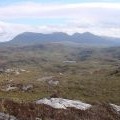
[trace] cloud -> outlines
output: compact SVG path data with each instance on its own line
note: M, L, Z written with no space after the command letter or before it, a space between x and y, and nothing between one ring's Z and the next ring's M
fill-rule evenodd
M89 3L65 4L44 4L36 3L28 2L30 3L25 3L17 4L6 6L1 6L0 9L0 17L3 18L7 19L22 18L26 17L26 18L30 17L41 18L72 18L89 17L96 16L98 17L102 15L103 17L107 12L107 16L110 15L117 15L119 13L120 9L120 4L118 3ZM98 12L99 14L99 15L97 14Z
M24 2L26 3L19 3L11 5L3 6L0 7L0 19L3 21L8 21L12 19L14 20L19 19L19 21L33 19L33 23L37 20L43 21L44 24L36 26L31 25L21 24L0 23L0 36L4 36L6 32L10 35L9 39L13 37L10 36L14 36L17 34L25 31L40 32L45 32L43 33L50 32L59 31L66 32L71 34L75 32L84 32L88 31L93 33L95 34L109 36L120 37L120 3L86 3L66 4L62 4L64 3L58 4L45 4L29 2ZM50 19L56 20L56 24L55 25L50 23L49 22ZM44 23L44 19L48 20L48 24ZM63 18L64 22L60 20Z

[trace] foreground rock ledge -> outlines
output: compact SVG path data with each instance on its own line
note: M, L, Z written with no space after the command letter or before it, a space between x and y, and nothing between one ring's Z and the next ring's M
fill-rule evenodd
M36 100L36 104L45 104L57 109L61 109L74 108L82 110L86 110L92 106L89 104L87 104L77 100L73 100L58 98L51 98L49 99L45 98L37 101Z
M48 98L50 99L44 98L31 103L18 103L11 100L5 99L0 99L0 120L120 120L120 106L114 105L116 104L101 103L92 105L84 103L80 101L75 100L71 100L60 98Z

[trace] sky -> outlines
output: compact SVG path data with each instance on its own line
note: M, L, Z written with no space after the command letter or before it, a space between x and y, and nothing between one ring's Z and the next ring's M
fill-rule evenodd
M120 0L1 0L0 3L0 41L5 41L11 39L18 34L22 33L23 32L40 32L44 33L59 32L65 32L69 34L72 34L76 32L80 32L81 33L86 32L90 32L97 35L116 37L120 37Z

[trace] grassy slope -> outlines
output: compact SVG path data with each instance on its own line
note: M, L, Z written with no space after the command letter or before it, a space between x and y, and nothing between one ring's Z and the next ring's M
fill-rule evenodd
M8 80L13 79L12 83L19 84L32 84L35 86L33 90L28 92L17 91L13 92L4 92L0 91L0 97L13 99L17 101L33 101L40 98L47 97L54 93L60 94L58 95L65 98L74 99L79 99L91 103L101 101L106 102L104 101L115 103L120 105L120 73L110 75L117 69L118 69L120 62L119 54L120 50L119 48L107 48L103 49L97 48L89 48L70 46L65 46L61 44L46 44L44 45L30 46L19 48L8 48L0 49L0 64L2 67L5 66L8 68L21 68L26 70L30 72L23 72L19 75L11 74L6 75L5 73L0 75L1 86L8 83L7 79ZM37 79L46 76L51 76L51 75L56 77L60 82L59 86L51 86L44 82L37 81ZM66 60L74 60L78 62L73 64L62 63ZM62 75L59 74L62 73Z

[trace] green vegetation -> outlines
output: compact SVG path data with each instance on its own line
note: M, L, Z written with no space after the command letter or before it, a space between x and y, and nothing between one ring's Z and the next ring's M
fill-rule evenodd
M34 101L41 98L51 96L49 95L56 94L61 97L72 99L76 99L84 101L89 103L93 103L101 101L102 102L107 102L114 103L120 105L120 51L120 47L112 48L102 48L88 47L65 45L58 43L52 43L48 44L45 44L29 46L19 47L20 48L14 47L10 47L0 48L0 65L2 70L0 74L0 84L1 88L9 84L20 85L24 85L31 84L35 87L28 91L17 90L13 91L4 91L0 90L0 98L9 98L18 101ZM47 83L49 82L38 80L44 77L48 77L53 75L55 79L59 81L59 85L51 85ZM20 72L17 75L16 71L7 73L4 71L8 69L14 69ZM77 61L74 63L68 63L70 61ZM24 71L20 71L21 68ZM68 62L63 62L67 60Z

